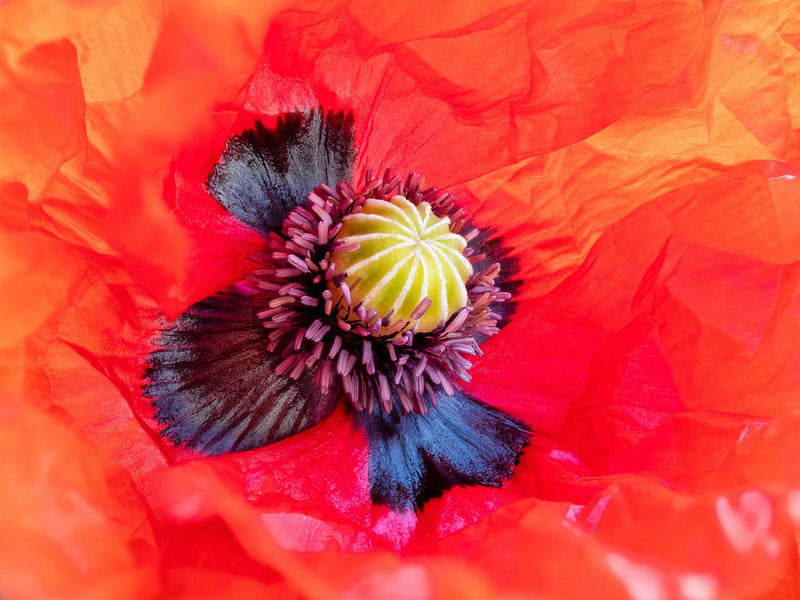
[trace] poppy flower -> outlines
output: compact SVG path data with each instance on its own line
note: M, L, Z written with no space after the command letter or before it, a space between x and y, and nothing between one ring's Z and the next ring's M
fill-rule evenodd
M263 597L348 598L509 597L761 598L797 596L798 337L797 100L797 6L753 0L731 3L655 0L644 2L464 3L456 9L421 2L387 6L350 2L284 5L128 1L35 5L11 1L0 6L4 73L0 176L4 256L0 359L2 526L0 594L4 597ZM261 141L291 122L326 124L352 114L352 171L346 179L355 189L387 167L415 174L452 195L515 281L506 324L481 345L462 392L534 434L500 486L443 485L411 511L374 501L368 437L344 401L311 427L263 447L208 456L174 442L154 409L153 370L163 338L255 268L247 256L265 251L260 229L225 203L213 176L253 130Z

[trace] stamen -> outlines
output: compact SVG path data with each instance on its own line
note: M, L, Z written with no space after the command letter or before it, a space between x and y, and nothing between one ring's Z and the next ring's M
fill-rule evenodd
M328 240L329 224L324 221L320 221L317 225L317 234L318 242L321 246L327 244ZM323 270L326 268L322 266Z
M420 378L424 372L426 368L427 364L427 360L426 355L422 354L418 363L414 370L415 377Z
M305 370L306 366L304 361L299 358L302 358L298 356L294 367L289 374L289 377L294 380L297 380L302 372Z
M445 333L452 333L460 329L466 320L469 314L469 309L465 307L460 311L456 315L445 328Z
M297 351L302 347L302 341L305 334L305 328L299 328L295 337L294 346L294 350Z
M339 284L339 288L345 301L348 306L352 305L352 299L349 287L343 279Z
M325 225L329 226L333 224L330 214L321 206L314 204L311 209L321 218Z
M294 364L296 357L295 355L291 355L282 361L275 369L275 373L281 375L286 374L291 368Z
M282 296L284 297L275 298L268 303L271 308L277 308L289 304L293 304L296 300L292 297L288 296Z
M278 307L279 308L274 308L258 312L257 315L259 319L266 320L271 318L272 316L282 312L282 309Z
M380 401L383 410L388 413L391 412L391 393L388 380L383 373L378 373L377 377L379 386L378 388Z
M324 326L323 322L319 319L317 319L309 326L305 336L310 340L312 340L320 329Z
M296 236L287 242L286 247L288 249L298 253L303 253L308 250L314 250L314 244L304 235L299 235L301 236Z
M332 384L332 379L331 362L328 360L326 360L321 363L318 372L319 377L318 384L323 391L329 390Z
M334 244L333 248L338 252L344 253L347 252L352 252L360 249L360 243L347 243L341 242Z
M329 358L334 358L341 348L342 344L342 338L338 336L335 336L328 355Z
M429 297L425 296L422 300L415 308L410 315L411 319L417 320L421 318L431 305L432 301Z
M344 372L343 373L344 375L348 375L352 370L355 365L356 361L357 360L355 355L348 355L347 362L344 368Z
M296 268L283 268L281 269L276 269L274 274L278 277L283 278L290 278L299 275L304 272L307 272L307 268L305 271L302 271Z
M327 333L332 328L328 325L324 325L317 331L313 337L309 338L311 341L316 342L321 341Z
M309 369L315 370L314 382L325 392L338 383L355 410L373 410L425 413L437 403L438 394L453 395L455 379L469 380L470 361L465 357L480 355L477 340L496 334L499 317L493 307L511 297L495 285L501 267L496 263L490 264L478 241L479 231L470 225L450 194L423 188L422 178L413 173L404 179L388 170L379 178L369 171L360 190L345 182L333 187L320 185L308 197L308 205L291 210L280 231L268 234L266 250L249 256L260 267L245 275L258 288L257 315L269 333L268 349L283 356L274 373L296 379ZM369 236L350 227L359 222L370 224L370 214L384 227L391 228L392 219L399 219L399 234ZM378 260L368 260L370 252L381 251L409 234L412 242L400 241L396 252L384 252ZM453 293L452 281L462 281L463 292ZM410 259L397 252L411 252ZM365 268L350 268L360 262Z
M366 366L367 373L371 374L375 374L375 367L372 352L372 346L369 340L365 339L364 338L362 346L362 358L361 362Z

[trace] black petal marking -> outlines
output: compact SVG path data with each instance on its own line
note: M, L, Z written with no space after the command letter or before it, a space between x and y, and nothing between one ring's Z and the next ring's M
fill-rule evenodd
M334 389L326 396L322 395L312 376L306 373L296 381L272 372L282 358L267 351L268 333L253 311L243 286L238 286L205 299L193 305L162 332L157 342L159 349L151 353L146 377L149 381L142 391L153 400L157 420L166 426L161 433L176 445L185 445L204 454L216 455L255 448L279 441L313 426L331 413L339 398L340 390Z
M254 129L246 130L228 140L225 150L209 176L207 187L212 196L240 221L266 236L270 231L279 228L291 209L299 205L305 205L308 194L318 185L325 184L334 187L341 181L350 181L354 155L354 131L352 114L326 112L319 108L279 116L275 129L267 129L259 120Z
M513 417L457 391L453 396L438 395L438 406L425 415L414 413L401 416L402 410L395 396L395 411L388 413L379 410L372 413L357 413L356 418L367 434L369 445L369 476L373 503L386 505L397 511L421 508L424 503L456 485L481 485L497 487L510 478L523 448L531 436L528 427Z

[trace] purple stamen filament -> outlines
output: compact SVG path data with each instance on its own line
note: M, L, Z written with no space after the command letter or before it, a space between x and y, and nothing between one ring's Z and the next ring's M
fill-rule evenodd
M455 206L452 195L422 188L422 179L413 173L404 181L387 169L383 177L375 177L368 171L364 187L357 190L344 181L334 189L322 184L308 196L308 207L296 207L283 223L282 232L271 232L265 251L251 255L252 260L262 266L246 276L262 291L255 298L259 317L270 332L270 350L282 356L276 372L295 379L308 369L315 370L317 385L326 393L337 381L355 409L372 411L377 404L386 412L393 411L392 396L399 402L403 412L428 413L427 400L436 407L438 389L446 395L454 394L453 379L469 380L470 356L481 355L476 336L488 337L497 333L497 315L492 310L493 305L511 297L495 285L500 268L498 263L475 269L466 284L468 303L433 331L415 334L410 328L410 323L375 311L361 304L352 307L350 288L343 277L335 276L330 254L358 250L358 244L343 244L335 239L345 216L358 211L368 198L387 199L399 193L415 205L427 201L436 217L449 217L451 231L471 242L479 232L467 224L463 211ZM487 258L468 245L463 253L475 267ZM419 319L432 304L426 296L412 312L411 319ZM328 283L341 291L340 299L333 301Z

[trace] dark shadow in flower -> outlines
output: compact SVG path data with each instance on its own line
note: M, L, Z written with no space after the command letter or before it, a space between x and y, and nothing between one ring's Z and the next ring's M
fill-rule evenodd
M531 435L529 428L520 421L457 390L451 397L439 392L437 408L429 407L429 414L410 413L404 416L398 398L394 395L395 411L388 413L378 410L370 414L358 413L355 419L366 432L369 442L369 468L370 490L373 501L401 511L422 507L427 501L458 485L480 485L499 487L510 478L520 455Z
M354 156L353 139L354 133L352 113L325 111L320 109L288 114L278 118L275 129L268 129L259 120L253 129L248 129L228 141L224 152L209 177L207 185L210 194L238 220L266 236L272 230L279 228L291 209L304 204L309 193L318 185L324 182L334 187L339 181L350 181Z
M313 426L331 413L340 397L340 389L335 388L323 395L308 372L297 380L275 374L274 370L282 357L267 351L268 333L251 307L245 285L238 284L228 290L194 304L162 332L156 343L161 348L151 353L146 378L151 382L144 387L144 393L153 399L157 421L166 426L161 433L177 445L183 445L206 454L216 455L252 449L276 442Z

